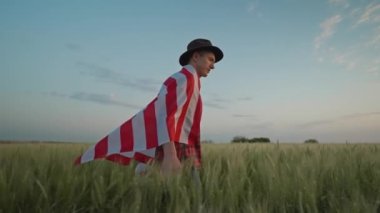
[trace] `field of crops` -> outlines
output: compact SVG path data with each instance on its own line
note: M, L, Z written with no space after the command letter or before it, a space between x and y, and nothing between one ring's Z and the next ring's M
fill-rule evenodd
M126 167L100 160L79 166L73 166L73 160L89 146L85 144L32 144L0 144L0 212L155 212L380 212L380 144L344 144L338 145L314 144L204 144L202 148L203 154L203 167L201 171L202 187L196 187L187 169L180 175L164 179L155 169L143 177L135 177L133 166Z

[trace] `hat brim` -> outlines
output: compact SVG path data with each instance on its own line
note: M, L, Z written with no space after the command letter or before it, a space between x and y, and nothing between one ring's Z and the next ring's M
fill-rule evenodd
M215 46L207 46L205 47L201 47L190 50L189 50L185 52L180 56L179 61L180 65L184 66L187 64L188 64L190 58L193 53L197 51L203 51L201 50L209 51L213 53L214 53L215 57L215 63L219 62L223 57L224 55L221 49Z

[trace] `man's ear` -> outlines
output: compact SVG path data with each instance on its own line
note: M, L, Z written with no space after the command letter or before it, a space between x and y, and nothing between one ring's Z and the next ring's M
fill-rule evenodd
M192 56L192 60L195 62L197 62L199 60L200 54L199 52L194 52Z

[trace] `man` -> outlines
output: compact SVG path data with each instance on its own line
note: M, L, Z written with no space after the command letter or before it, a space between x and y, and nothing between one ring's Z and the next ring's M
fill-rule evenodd
M207 77L211 70L214 69L214 64L223 58L223 52L206 39L195 39L188 44L187 51L182 54L179 59L179 63L183 66L182 70L169 77L163 84L157 97L145 108L86 151L82 156L78 157L75 163L80 164L97 159L103 158L126 165L129 164L131 159L137 160L139 163L136 169L137 174L145 172L145 165L151 163L155 160L161 163L161 172L166 175L179 172L181 165L181 160L191 159L194 167L199 169L201 162L200 137L200 124L202 109L202 103L200 95L200 77Z

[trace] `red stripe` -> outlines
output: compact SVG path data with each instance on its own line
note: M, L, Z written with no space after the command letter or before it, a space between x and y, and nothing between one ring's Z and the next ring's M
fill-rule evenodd
M166 99L166 103L167 119L166 117L167 126L169 137L171 141L174 141L175 129L175 119L174 117L177 110L177 96L176 92L177 84L175 79L171 77L165 81L164 85L165 85L167 90Z
M113 154L111 155L106 157L107 160L111 161L124 165L128 165L130 162L131 160L132 159L119 154Z
M153 159L153 158L138 152L137 151L134 155L134 159L137 161L142 162L148 164L155 159Z
M194 138L194 144L196 157L194 163L196 168L200 168L201 162L201 152L200 133L200 125L202 113L202 101L201 96L199 96L199 100L197 104L196 114L195 121L197 125L197 126L194 127L194 131L196 136L196 138Z
M94 159L102 158L105 157L108 151L108 136L105 137L95 145L95 154Z
M132 119L129 120L123 124L122 125L120 128L121 147L121 152L125 152L132 151L134 146L133 134L132 123Z
M75 160L74 165L77 165L81 164L81 157L83 156L80 156Z
M144 116L145 130L147 145L147 149L153 148L158 146L157 126L156 119L155 110L155 106L154 104L157 99L156 97L146 108L144 111Z
M202 111L202 102L200 94L198 100L196 107L195 114L194 112L193 124L189 135L189 139L188 144L191 145L195 144L197 141L199 144L200 140L200 126Z
M193 163L195 164L193 164L195 168L200 169L201 167L201 161L200 160L196 158L197 159L194 159Z
M183 107L177 123L176 128L175 141L179 141L183 125L188 109L188 108L194 88L194 82L193 75L188 71L184 69L180 72L186 76L187 82L186 95L187 97Z

